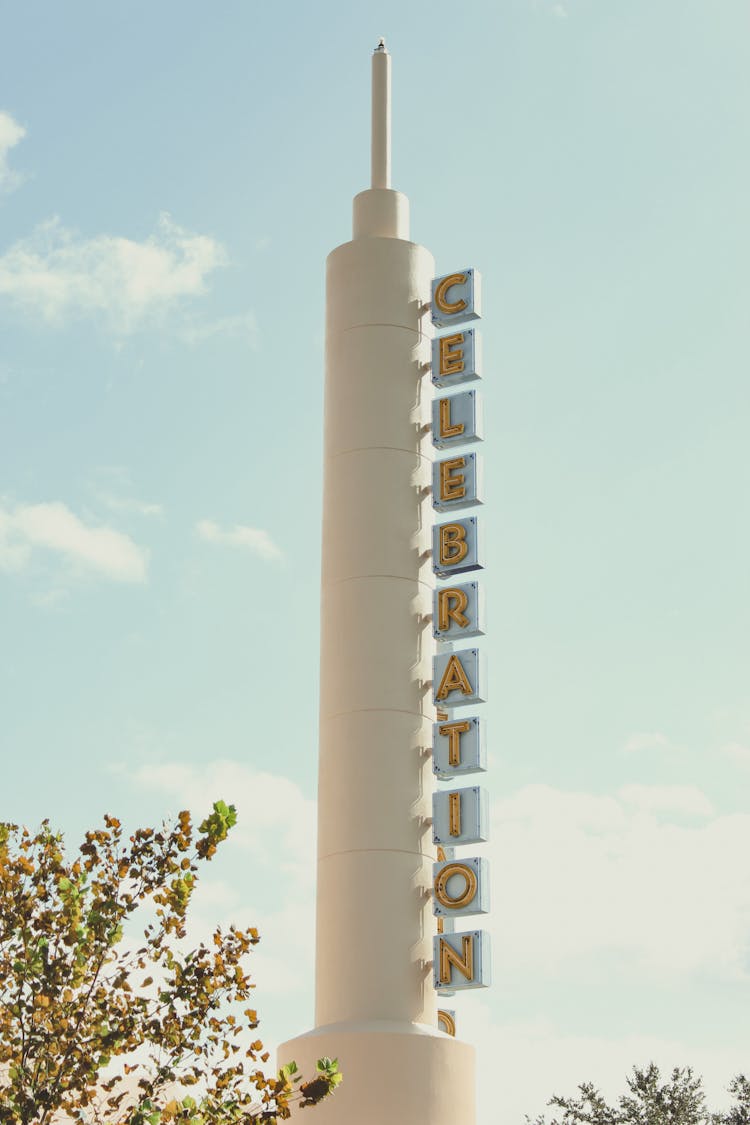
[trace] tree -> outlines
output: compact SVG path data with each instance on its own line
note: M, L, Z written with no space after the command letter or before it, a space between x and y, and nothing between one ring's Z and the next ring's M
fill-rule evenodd
M726 1113L722 1115L716 1115L718 1119L718 1125L750 1125L750 1081L743 1075L737 1075L730 1084L729 1089L735 1100L735 1105Z
M0 824L0 1122L15 1125L49 1125L66 1120L118 1125L217 1125L253 1121L272 1123L289 1118L292 1105L313 1105L330 1093L341 1079L336 1060L320 1059L317 1074L304 1083L293 1062L270 1075L261 1068L269 1056L253 1033L259 1022L256 1011L246 1006L252 986L242 962L259 939L256 929L216 928L211 943L184 952L186 912L198 878L199 864L209 861L236 821L236 809L219 801L195 833L187 810L159 830L141 828L125 841L120 820L106 814L103 827L89 832L72 863L65 859L63 839L45 820L35 834L12 824Z
M706 1106L702 1079L694 1075L691 1068L674 1068L669 1080L662 1082L659 1068L651 1062L643 1071L634 1066L633 1075L627 1078L628 1093L620 1096L617 1105L610 1105L592 1083L579 1085L580 1096L576 1098L553 1097L548 1104L562 1110L562 1116L553 1118L549 1125L750 1125L750 1082L741 1074L730 1083L729 1090L736 1102L727 1113L711 1113ZM539 1116L532 1125L545 1125L545 1116Z

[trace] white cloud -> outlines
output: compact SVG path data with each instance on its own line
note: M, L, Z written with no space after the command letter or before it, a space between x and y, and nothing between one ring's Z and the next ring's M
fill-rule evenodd
M490 853L496 875L495 901L502 903L502 921L494 941L499 962L552 975L568 960L599 955L615 956L623 967L669 980L703 973L716 979L748 980L747 949L750 938L750 868L743 860L750 852L750 815L712 815L710 803L693 787L628 787L617 797L565 792L541 784L526 787L494 804ZM685 812L702 817L700 825L676 824L654 813Z
M215 800L222 799L237 806L238 820L219 856L231 867L233 877L215 878L212 868L206 869L196 890L189 930L190 943L208 939L217 924L257 925L262 939L252 958L251 973L257 984L257 1006L268 1021L281 1012L277 998L283 996L295 1005L310 991L313 974L313 944L309 938L314 929L316 805L295 782L276 774L256 770L238 761L220 760L201 765L177 763L148 764L132 769L121 765L117 770L142 790L167 794L174 802L173 810L189 808L198 824Z
M223 799L238 806L239 820L232 834L233 844L259 857L271 857L275 868L280 863L296 879L307 882L314 865L310 846L316 837L316 819L315 802L306 796L295 782L279 775L256 770L233 760L218 760L204 766L174 763L144 765L127 774L141 787L170 794L182 807L209 812L213 801Z
M21 180L21 176L10 168L8 161L8 155L11 149L21 141L26 134L26 129L22 126L8 113L0 110L0 190L12 190Z
M546 1104L553 1095L576 1096L578 1084L591 1080L611 1103L626 1091L626 1077L635 1065L643 1067L653 1060L667 1079L674 1066L691 1066L704 1077L709 1106L715 1110L726 1109L730 1100L725 1090L734 1075L747 1071L747 1043L713 1045L708 1034L703 1043L644 1032L616 1037L599 1034L574 1034L546 1019L501 1022L493 1020L489 1006L482 998L462 994L457 1029L459 1036L477 1044L478 1102L477 1125L495 1125L502 1121L522 1123L526 1114L533 1118L544 1112L548 1121L560 1112L547 1109Z
M20 570L29 562L33 551L40 549L60 555L71 564L87 568L116 581L141 582L146 578L148 554L128 536L109 527L87 525L62 502L17 505L14 509L0 507L0 566L7 570Z
M17 241L0 258L0 293L51 323L59 323L68 315L97 315L113 330L127 334L185 298L203 294L209 274L227 261L223 247L211 237L189 233L174 223L168 214L161 215L155 234L140 242L125 237L102 235L86 238L63 227L56 218L40 225L30 237Z
M657 732L638 732L631 735L626 741L623 747L625 753L634 753L644 751L669 751L678 749L665 734Z
M196 531L199 537L205 541L248 549L254 554L269 561L279 560L283 557L283 553L265 530L242 525L234 525L230 530L222 530L215 522L208 520L201 520L196 525Z
M712 814L693 788L632 786L614 796L567 792L541 785L526 787L493 805L492 859L499 879L493 912L482 924L493 931L493 956L500 994L503 973L531 981L534 1010L539 1011L540 978L551 971L560 982L572 957L602 968L618 955L617 986L627 988L629 978L643 984L644 970L653 970L655 988L670 991L678 973L680 988L690 988L689 973L736 976L741 970L737 953L750 932L750 878L740 863L750 848L750 817ZM122 771L143 790L164 792L199 816L220 796L238 806L239 820L225 847L236 864L229 876L208 871L197 888L189 941L206 939L217 922L259 926L262 940L249 965L258 990L254 1001L263 1019L261 1034L267 1047L308 1026L313 971L315 803L291 780L228 759L203 765L151 764ZM552 1094L575 1094L578 1083L593 1080L610 1100L622 1093L631 1067L655 1061L666 1075L673 1066L692 1065L705 1079L711 1106L726 1107L725 1087L733 1075L746 1068L747 1042L728 1046L720 1034L712 1044L712 1028L683 1041L679 1032L612 1033L602 1026L583 1034L546 1015L502 1020L503 996L490 993L464 993L445 1004L458 1010L458 1036L476 1044L479 1093L478 1125L517 1120L543 1112ZM657 819L650 810L683 813L686 805L708 821L688 828ZM617 1005L617 988L612 985L611 1003Z
M672 786L638 785L632 784L620 788L619 795L625 803L643 811L653 813L674 813L698 817L709 817L715 809L704 793L695 786Z

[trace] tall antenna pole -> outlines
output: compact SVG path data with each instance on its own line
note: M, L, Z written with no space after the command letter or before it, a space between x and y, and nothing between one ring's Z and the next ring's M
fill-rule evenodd
M385 42L382 38L372 57L372 120L371 143L371 188L391 188L391 60L385 46Z
M431 830L433 780L429 752L435 715L429 690L434 646L429 622L434 582L430 561L432 452L425 433L431 410L424 373L430 357L431 325L425 312L435 271L431 253L409 240L408 200L390 187L390 59L381 40L374 54L372 68L372 186L354 198L353 239L332 251L327 260L325 426L321 596L320 717L315 1029L279 1047L279 1063L293 1059L309 1075L320 1056L338 1057L345 1081L316 1111L316 1125L474 1125L474 1051L438 1029L436 996L432 985L432 866L436 859Z

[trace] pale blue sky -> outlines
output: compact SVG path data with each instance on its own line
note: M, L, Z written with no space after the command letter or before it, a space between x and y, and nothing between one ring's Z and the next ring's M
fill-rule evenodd
M483 271L488 548L490 784L495 806L494 988L457 1002L460 1030L476 1040L502 1091L483 1080L483 1124L517 1119L588 1077L617 1088L632 1062L691 1063L708 1074L716 1102L733 1072L750 1064L750 734L748 469L750 10L744 0L505 0L488 3L278 3L42 4L0 6L0 743L4 765L0 816L33 823L47 815L74 836L108 809L135 825L221 796L239 804L239 831L202 890L201 916L257 923L267 938L255 964L268 1041L309 1027L316 731L324 255L349 236L351 196L368 185L369 53L384 34L394 59L394 183L411 198L413 237L432 249L440 273L471 264Z

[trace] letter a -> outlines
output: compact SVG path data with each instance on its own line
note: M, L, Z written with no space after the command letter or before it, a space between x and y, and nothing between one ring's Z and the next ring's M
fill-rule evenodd
M458 655L454 653L450 657L448 661L436 694L436 700L441 701L447 699L452 692L459 691L464 695L472 695L474 690L462 665Z

